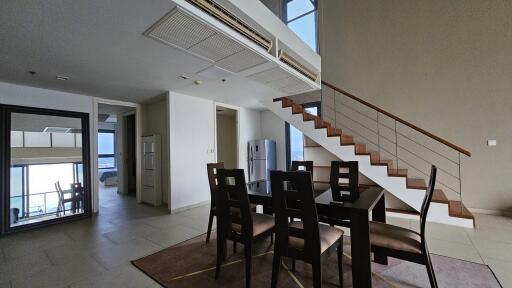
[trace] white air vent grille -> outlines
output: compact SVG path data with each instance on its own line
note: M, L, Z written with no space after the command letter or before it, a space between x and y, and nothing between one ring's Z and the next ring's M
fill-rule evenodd
M209 0L186 0L191 3L200 9L209 14L218 20L227 25L242 35L262 47L269 51L272 46L272 42L252 28L239 19L228 11L213 1Z
M273 68L256 73L249 76L248 77L253 80L260 83L273 88L288 95L296 94L298 93L310 91L316 88L309 85L304 81L295 76L291 75L290 72L286 71L278 66Z
M225 69L230 71L239 72L256 66L267 62L267 60L255 53L248 50L244 50L240 52L223 59L216 64Z
M193 54L212 62L216 65L229 71L235 73L269 62L268 60L234 40L218 32L179 7L176 7L151 27L144 34L149 37L165 44L185 50Z
M279 50L279 57L278 55L279 60L286 64L295 70L315 82L318 76L315 72L309 69L292 57L285 52L281 50Z
M176 9L172 11L160 20L152 27L147 35L162 42L183 48L184 49L188 49L206 39L215 35L215 31L193 18Z
M237 43L219 34L215 34L214 36L210 37L199 43L191 47L190 51L203 56L214 61L218 61L244 50L244 47Z

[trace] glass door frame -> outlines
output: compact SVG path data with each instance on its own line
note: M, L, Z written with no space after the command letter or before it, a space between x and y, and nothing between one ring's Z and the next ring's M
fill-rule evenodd
M0 235L9 234L15 232L44 227L55 224L87 218L91 216L91 184L90 133L89 113L39 108L0 104L0 196L0 207L1 211L0 218ZM65 117L76 118L81 120L82 130L82 160L83 166L84 212L79 214L59 218L51 219L35 223L11 227L9 222L10 216L10 182L11 154L11 113L17 113Z

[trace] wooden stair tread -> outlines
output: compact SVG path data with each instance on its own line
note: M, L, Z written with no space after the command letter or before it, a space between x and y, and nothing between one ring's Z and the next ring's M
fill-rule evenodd
M397 177L407 177L407 174L408 170L406 169L388 169L388 176Z
M449 204L449 201L444 192L440 189L434 189L434 190L432 198L432 202L441 203Z
M393 208L386 208L386 211L389 212L404 214L411 215L419 216L420 214L419 212L410 210L397 209Z
M369 155L372 165L388 166L388 176L403 177L407 177L407 169L393 169L393 160L386 160L380 159L380 153L375 151L371 152L366 150L366 145L363 143L355 143L353 137L342 133L341 129L334 127L328 121L323 121L321 117L310 114L304 111L303 106L296 103L288 97L273 98L274 102L282 101L282 108L292 107L292 114L303 113L303 121L314 121L315 129L327 129L327 137L340 137L340 145L354 145L355 154L360 155ZM466 208L462 202L449 200L441 189L435 189L432 198L432 202L449 204L449 216L468 219L474 220L473 214ZM416 178L406 178L406 185L408 189L418 189L425 190L427 187L424 179ZM415 211L387 208L386 207L386 211L414 215L419 215L419 212ZM374 185L368 185L360 184L360 193ZM325 184L329 184L329 181L323 181L317 180L313 183ZM330 166L312 166L315 168L330 168ZM322 147L322 146L311 145L306 147Z
M366 151L366 145L362 143L356 143L355 146L355 152L356 154L365 153Z
M420 178L407 178L407 188L410 189L421 189L423 190L427 188L426 185L425 180Z
M452 217L456 217L461 218L470 219L474 220L474 217L472 213L466 208L462 202L458 201L449 201L449 215Z

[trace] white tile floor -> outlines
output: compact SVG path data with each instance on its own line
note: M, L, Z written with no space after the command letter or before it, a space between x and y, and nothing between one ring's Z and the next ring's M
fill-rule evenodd
M134 198L115 194L115 189L104 190L101 196L101 209L99 215L82 221L54 226L35 231L27 232L0 238L0 288L9 287L159 287L159 285L131 265L130 261L206 232L209 207L203 206L172 215L168 215L166 208L157 208L136 204ZM431 253L444 255L489 265L494 271L504 287L512 287L512 218L483 215L476 215L477 229L473 230L437 224L428 224L428 242ZM418 230L418 221L395 218L387 218L389 223Z

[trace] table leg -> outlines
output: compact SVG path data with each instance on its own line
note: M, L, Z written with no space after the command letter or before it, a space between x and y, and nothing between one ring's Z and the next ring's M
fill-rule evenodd
M373 221L377 221L379 222L386 223L385 208L385 198L383 195L372 211L372 217ZM388 260L386 254L381 251L377 248L375 249L374 250L374 260L375 262L383 265L387 265L388 264Z
M351 243L352 269L353 287L372 287L371 276L371 256L369 232L369 217L368 213L354 213L351 218Z

